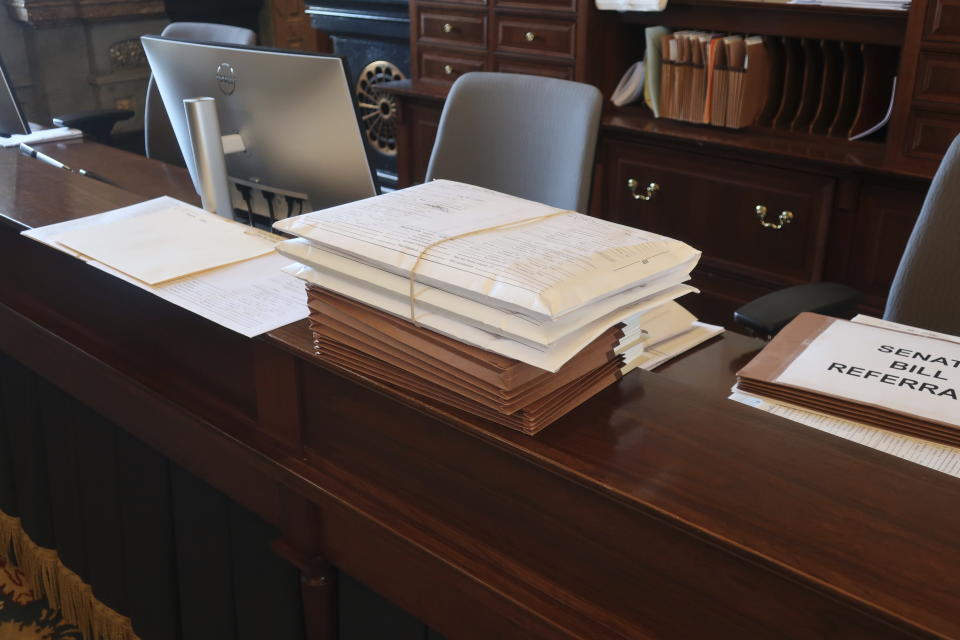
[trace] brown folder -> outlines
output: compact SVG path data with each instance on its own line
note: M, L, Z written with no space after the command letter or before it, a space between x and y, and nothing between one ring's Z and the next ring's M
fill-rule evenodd
M381 311L316 287L308 286L308 298L317 356L326 361L404 391L527 433L534 433L569 411L618 378L622 359L613 353L622 335L621 326L612 327L597 338L554 374L465 344Z
M562 387L535 403L510 415L505 415L486 405L461 396L440 385L428 383L404 370L376 359L338 343L319 337L316 342L317 346L317 357L358 374L372 378L401 392L441 404L532 435L572 410L606 387L619 379L622 360L618 357L602 367L586 374Z
M430 356L397 341L386 342L355 328L357 321L351 326L323 313L314 313L310 316L315 334L357 350L377 359L391 364L423 379L441 385L445 385L463 396L488 404L503 413L510 414L538 400L589 371L604 365L614 357L613 350L620 332L615 328L601 336L557 372L510 391L493 388L481 380L449 366L444 359Z
M824 331L833 324L847 321L804 312L788 325L749 363L737 373L737 386L745 392L781 401L830 415L916 437L932 440L953 446L960 446L960 413L956 424L950 424L888 407L855 400L832 394L777 382L778 378L797 357Z

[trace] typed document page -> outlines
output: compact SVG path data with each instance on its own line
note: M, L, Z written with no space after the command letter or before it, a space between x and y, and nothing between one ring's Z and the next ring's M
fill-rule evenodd
M487 231L447 241L430 248L416 270L417 281L542 320L552 319L671 270L690 271L700 253L679 241L572 212L562 212L548 206L461 183L439 180L415 187L282 221L275 228L306 238L316 245L407 277L426 247L460 234L483 230Z
M946 341L855 323L836 321L816 337L784 370L774 382L874 406L885 407L902 413L960 426L960 345Z

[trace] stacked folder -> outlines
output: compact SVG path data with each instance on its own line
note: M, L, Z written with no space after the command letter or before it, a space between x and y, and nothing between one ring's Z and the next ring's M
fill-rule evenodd
M752 124L757 118L768 99L770 80L770 57L763 38L759 36L746 37L738 35L723 36L699 31L678 31L661 35L661 58L659 115L667 118L734 128L741 128Z
M338 366L434 404L466 412L531 435L599 392L629 370L624 357L637 357L649 335L642 319L659 309L673 309L675 299L694 290L685 283L700 254L682 242L476 187L443 180L279 222L276 228L300 237L280 244L280 253L296 261L286 271L306 281L317 356ZM690 329L693 318L681 310L668 331L656 331L656 340Z
M738 372L736 390L852 421L954 446L960 445L960 343L806 313L799 316L779 333L748 365Z

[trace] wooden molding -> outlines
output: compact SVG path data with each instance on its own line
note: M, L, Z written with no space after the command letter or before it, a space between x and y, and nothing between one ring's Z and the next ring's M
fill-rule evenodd
M94 22L165 15L163 0L5 0L9 13L14 19L34 27L47 27L63 25L78 22Z

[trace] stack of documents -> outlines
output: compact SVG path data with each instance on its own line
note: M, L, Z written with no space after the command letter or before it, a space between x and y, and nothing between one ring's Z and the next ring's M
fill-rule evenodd
M307 282L318 356L369 377L529 433L539 430L618 378L625 369L624 356L637 358L648 339L642 317L694 289L685 283L701 254L680 241L477 187L443 180L278 222L277 229L300 237L281 243L277 251L297 262L286 270ZM679 320L689 331L691 317ZM469 362L483 370L464 369Z
M636 368L650 370L660 365L719 334L723 331L721 327L700 322L690 313L676 302L667 302L662 305L636 315L624 321L623 328L624 336L614 352L624 357L623 375Z
M779 333L737 376L737 392L794 406L850 421L953 446L960 445L960 345L953 341L880 326L872 326L806 313L799 316Z
M94 267L247 337L258 335L306 317L305 295L301 284L280 271L289 262L273 250L280 237L239 224L170 197L163 197L119 209L25 231L24 235L75 257Z

